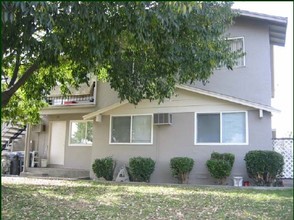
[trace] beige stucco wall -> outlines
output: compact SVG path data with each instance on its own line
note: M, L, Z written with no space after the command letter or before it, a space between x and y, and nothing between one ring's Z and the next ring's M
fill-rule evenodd
M271 149L271 145L270 114L264 113L263 118L259 118L259 112L250 108L228 102L182 90L177 90L177 96L172 99L165 102L159 106L156 102L145 101L136 106L130 104L126 104L103 114L101 122L94 122L94 140L91 157L91 164L97 158L112 156L117 162L116 175L121 165L128 164L129 158L136 156L150 157L156 161L156 166L151 178L151 182L160 183L171 183L177 181L171 175L169 164L170 158L178 156L189 156L195 160L195 164L190 176L190 183L207 184L214 183L214 181L210 176L205 165L206 161L210 158L210 154L214 151L222 153L229 152L235 154L236 158L235 164L233 168L232 175L241 175L247 178L244 157L249 150L258 149ZM218 112L221 111L248 111L249 142L247 145L225 146L227 145L205 146L194 145L194 134L195 112ZM156 113L163 112L173 113L173 125L153 126L153 144L145 145L127 144L129 145L109 144L109 128L111 115ZM91 170L91 178L95 177ZM227 182L231 184L230 177Z
M44 117L42 123L45 124L46 128L45 132L36 133L32 132L31 135L31 139L34 143L34 149L38 149L38 150L42 159L45 154L43 153L46 152L47 159L48 158L50 150L51 125L52 122L57 121L66 121L66 129L65 134L66 132L64 151L64 165L62 166L53 164L49 164L49 167L60 167L69 168L82 169L89 170L91 165L90 159L91 157L92 146L69 146L69 128L71 120L82 120L82 116L85 114L65 114L63 115L52 115ZM64 143L60 143L61 146Z
M271 114L264 112L263 118L259 118L259 111L248 107L180 89L177 89L176 94L172 99L167 100L159 105L157 102L143 101L137 106L128 103L116 108L102 114L102 121L98 122L94 121L94 137L93 146L68 146L69 125L71 120L82 120L84 113L76 114L69 114L47 115L42 122L46 125L46 131L32 134L32 138L37 145L40 153L44 151L45 145L50 149L50 123L53 121L65 121L66 125L65 158L63 167L68 168L85 169L91 171L91 177L95 178L92 171L92 164L96 158L100 158L111 156L117 161L117 166L115 174L117 174L119 168L124 164L128 165L129 158L137 156L150 157L156 161L156 166L151 178L151 182L158 183L176 183L177 181L171 176L171 172L169 166L170 158L178 156L189 156L195 160L195 164L190 176L190 183L203 184L210 184L215 182L210 176L205 165L206 161L210 158L210 154L214 151L222 153L229 152L235 154L236 160L233 168L232 175L241 175L247 178L244 157L249 150L258 149L266 149L271 150ZM231 146L225 145L208 146L194 145L194 136L195 112L219 112L221 111L246 111L248 114L248 129L249 141L247 145L235 145ZM148 145L126 144L128 145L109 144L110 120L111 115L148 114L155 113L172 113L173 117L173 125L153 126L153 143ZM101 106L114 103L115 98L108 100L105 98L104 102ZM230 177L227 183L231 183Z
M245 56L245 66L241 67L233 68L233 70L229 70L226 68L215 70L213 75L210 76L208 83L204 85L200 82L196 83L196 87L240 98L267 105L271 105L272 91L272 76L271 67L272 63L271 54L271 47L269 37L269 26L263 22L244 18L238 18L235 25L231 26L228 32L230 37L243 37L246 55Z
M115 103L119 102L118 94L112 89L111 88L109 83L103 82L97 82L97 103L96 110L109 106Z

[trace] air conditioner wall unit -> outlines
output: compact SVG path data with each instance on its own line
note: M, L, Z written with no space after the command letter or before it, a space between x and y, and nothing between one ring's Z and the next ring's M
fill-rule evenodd
M168 113L155 113L153 119L154 117L154 125L171 125L172 123L172 114Z

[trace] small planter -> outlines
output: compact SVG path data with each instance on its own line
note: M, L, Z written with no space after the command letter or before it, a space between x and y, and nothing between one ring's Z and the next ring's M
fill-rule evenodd
M46 168L47 166L47 159L41 159L41 166L42 168Z
M233 178L234 184L234 186L240 187L243 186L243 177L242 177L237 176Z
M247 187L250 186L250 182L248 181L244 181L243 184L243 186Z

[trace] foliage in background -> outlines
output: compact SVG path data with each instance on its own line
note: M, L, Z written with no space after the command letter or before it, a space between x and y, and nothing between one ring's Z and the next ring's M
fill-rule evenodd
M83 122L72 122L72 126L76 125L76 129L75 132L73 128L71 128L74 132L71 137L71 143L73 144L88 143L92 143L93 141L93 122L91 121L87 121Z
M283 171L284 161L283 156L279 153L274 151L270 151L254 150L255 151L250 151L246 154L244 159L246 163L246 167L248 175L254 182L256 185L261 186L270 186L274 183L275 183L282 173Z
M217 152L213 152L211 155L211 157L206 163L208 170L213 178L217 179L218 183L220 184L224 184L228 176L230 176L233 165L235 160L235 156L233 154L229 153L225 153L221 154Z
M92 169L95 174L97 178L101 178L102 177L107 180L112 182L113 178L114 171L116 164L112 157L105 157L107 158L97 159L96 159L92 165Z
M193 168L194 164L194 160L192 158L184 157L175 157L170 160L170 167L172 171L172 175L178 179L179 183L183 184L184 183L188 183L190 173Z
M120 2L48 1L43 2L25 1L1 1L2 11L1 15L2 23L2 64L1 73L2 121L28 122L37 123L39 118L39 110L46 105L43 100L56 85L60 86L63 94L68 94L71 87L78 88L79 84L87 82L94 74L100 80L106 80L117 93L121 100L127 100L131 103L136 104L143 99L157 100L160 102L169 97L174 93L176 83L192 83L198 81L206 82L215 69L221 64L231 69L237 58L242 55L242 51L232 52L229 45L225 32L232 23L236 14L231 11L232 2L153 2Z
M138 157L133 157L129 159L129 171L131 178L133 181L142 182L149 182L150 180L151 175L153 172L155 168L155 161L150 158Z

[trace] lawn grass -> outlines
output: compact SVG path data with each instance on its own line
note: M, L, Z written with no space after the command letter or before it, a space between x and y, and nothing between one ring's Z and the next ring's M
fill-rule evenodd
M138 184L106 182L104 183L91 180L76 181L56 180L47 180L46 184L41 180L36 180L35 182L17 183L3 181L1 187L2 199L2 219L49 219L92 219L96 220L113 219L136 219L140 220L145 219L236 219L274 219L293 220L293 189L261 189L226 187L207 187L201 186L167 185L158 186L146 184Z

